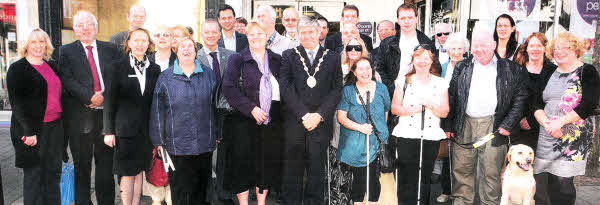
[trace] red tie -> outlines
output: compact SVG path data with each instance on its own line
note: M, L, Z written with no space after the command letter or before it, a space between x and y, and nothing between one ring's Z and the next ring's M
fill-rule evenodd
M97 72L97 69L93 54L92 49L94 48L91 46L86 46L87 50L88 64L89 62L90 67L94 82L94 91L101 91L101 87L99 79L99 76Z

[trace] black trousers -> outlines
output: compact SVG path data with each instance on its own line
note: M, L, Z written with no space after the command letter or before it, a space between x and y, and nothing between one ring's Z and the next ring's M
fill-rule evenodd
M574 205L576 200L576 189L573 182L574 177L561 177L545 172L538 174L534 175L536 182L536 192L534 198L536 204L549 205Z
M40 132L37 136L37 146L39 146L39 151L40 163L33 167L23 169L24 175L23 194L25 205L61 205L60 180L62 168L63 140L64 133L62 120L60 119L55 121L44 124Z
M208 186L208 181L211 171L211 164L212 152L209 152L198 155L180 156L171 155L170 156L175 167L175 171L168 172L169 178L169 183L171 191L171 198L174 205L188 205L209 204L206 197L206 193Z
M444 157L442 160L442 169L440 177L440 182L442 189L442 194L449 195L451 194L450 168L449 165L450 158L448 157ZM446 141L442 142L445 143L445 142Z
M331 122L332 120L326 120L315 129L309 132L305 129L301 122L299 122L294 119L286 119L284 123L284 131L285 135L283 161L283 177L282 192L283 204L290 205L319 205L324 203L324 193L326 185L326 159L327 149L331 135L332 126L324 122ZM307 185L303 186L304 173L305 169L307 176Z
M367 182L366 178L367 174L367 167L354 167L350 166L351 171L353 176L352 185L351 197L353 202L360 202L364 201L364 197L366 192ZM368 202L377 202L379 199L381 189L381 185L379 181L379 171L377 168L377 161L374 161L369 164L369 191Z
M90 197L92 159L94 159L95 165L95 188L98 205L115 205L115 182L113 172L113 160L114 154L113 149L105 144L101 133L102 129L102 110L93 112L94 129L89 133L83 133L78 136L70 136L70 148L73 156L75 175L75 204L80 205L88 205L92 204Z
M233 195L230 191L224 188L224 182L226 163L229 156L231 139L231 130L228 129L233 125L227 125L228 120L225 120L232 117L232 113L226 109L217 109L216 118L217 136L219 136L223 139L217 144L217 149L213 153L213 160L212 169L215 173L216 177L212 181L212 185L208 192L209 197L213 195L217 197L217 199L222 200L227 200L232 199Z
M395 138L398 152L398 173L397 194L399 204L417 204L417 196L418 190L420 143L420 139L412 139L393 137L391 138ZM425 205L429 204L431 175L437 155L439 151L439 141L423 140L421 177L420 204Z

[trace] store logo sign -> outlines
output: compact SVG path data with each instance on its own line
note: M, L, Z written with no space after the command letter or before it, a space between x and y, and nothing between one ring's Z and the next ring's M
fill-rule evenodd
M599 9L600 6L598 1L596 0L577 0L577 9L580 15L585 22L591 25L597 18L598 13Z

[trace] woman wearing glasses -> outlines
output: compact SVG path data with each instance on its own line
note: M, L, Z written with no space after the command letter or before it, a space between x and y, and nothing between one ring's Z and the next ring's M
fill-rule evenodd
M168 27L162 25L152 34L152 40L156 48L156 52L149 54L148 57L150 61L155 63L160 66L160 70L163 71L167 69L168 67L172 66L177 58L176 54L172 50L173 39L173 35Z
M336 156L340 134L340 127L336 114L334 120L334 128L333 137L330 144L328 152L328 158L329 164L328 168L330 192L328 200L333 204L350 204L350 193L352 174L349 168L336 159ZM342 69L344 80L350 71L350 69L355 62L361 58L367 58L369 54L363 41L359 38L350 37L344 47L342 55Z
M448 97L448 83L442 78L437 76L439 68L433 63L435 58L433 45L420 45L414 51L410 65L411 67L406 76L395 81L395 90L391 108L393 114L399 116L399 123L393 130L392 134L396 139L396 148L398 152L398 183L397 191L399 204L417 204L418 185L421 184L420 193L421 204L426 204L429 200L429 190L430 178L439 149L439 141L446 138L444 131L440 128L440 118L445 118L449 112ZM422 168L418 167L421 163ZM418 175L421 170L421 176ZM417 182L420 177L420 183Z
M543 80L547 82L544 90L536 95L536 99L534 116L541 126L539 132L535 161L533 167L538 189L543 191L536 194L536 201L545 204L575 204L576 196L576 191L573 181L574 176L584 175L586 170L587 156L591 148L593 136L595 136L595 118L592 114L597 105L600 94L600 78L595 66L581 62L581 57L585 51L583 43L573 34L564 32L559 34L546 48L546 55L549 59L553 59L559 65L554 72Z
M512 59L518 47L518 42L516 36L516 26L515 22L511 16L507 14L501 14L496 20L494 35L494 39L497 43L495 52L497 58L503 58Z

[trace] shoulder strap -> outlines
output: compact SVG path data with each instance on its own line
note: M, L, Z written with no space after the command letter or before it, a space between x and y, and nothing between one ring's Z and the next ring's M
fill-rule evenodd
M367 103L366 103L360 94L358 89L356 85L354 85L355 89L361 104L366 113L367 117L367 122L371 124L374 130L375 131L373 131L377 138L379 142L379 143L383 143L383 139L380 136L376 126L373 121L370 112L370 104L369 100L370 100L369 92L367 92Z

